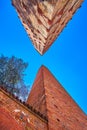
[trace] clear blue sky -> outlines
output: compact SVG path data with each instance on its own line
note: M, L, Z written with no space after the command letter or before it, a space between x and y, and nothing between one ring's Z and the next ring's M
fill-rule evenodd
M60 35L54 43L46 53L42 56L35 50L23 26L22 25L14 8L11 4L11 0L1 0L0 3L0 54L3 54L10 57L13 55L19 58L22 58L24 61L29 63L29 66L26 72L27 75L25 79L25 82L31 86L35 78L37 72L39 68L42 64L46 66L53 74L56 78L63 86L84 111L87 115L87 0L83 3L81 8L77 11L73 17L73 18L67 25L67 26Z

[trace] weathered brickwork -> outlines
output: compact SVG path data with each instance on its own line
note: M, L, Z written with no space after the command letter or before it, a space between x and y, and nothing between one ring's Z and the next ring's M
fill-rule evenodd
M23 126L20 125L22 124L19 125L8 111L7 109L6 111L6 108L0 106L0 130L24 130L23 127Z
M83 1L84 0L12 0L12 3L16 9L18 13L20 20L21 18L22 24L23 24L35 47L39 52L41 54L42 54L50 47L53 42L61 32L66 25L67 23L72 17L75 12L80 6Z
M61 85L54 77L49 71L48 69L43 66L42 66L39 71L36 77L36 79L33 86L27 101L30 105L36 104L38 105L34 105L35 109L39 110L41 112L45 112L45 114L48 118L48 122L49 130L87 130L87 117L75 102L64 89ZM45 104L44 105L42 100L44 96L44 100ZM34 97L35 94L35 99ZM47 106L44 106L45 105Z
M29 109L24 105L18 101L18 100L14 98L9 94L4 91L5 90L0 89L0 130L47 130L47 121L42 118L38 115Z
M30 93L26 103L20 102L17 98L10 94L0 87L0 130L87 130L87 117L84 113L75 102L64 89L61 85L50 72L46 67L42 66L39 71L37 75ZM31 108L32 105L32 110ZM28 106L29 104L29 108Z

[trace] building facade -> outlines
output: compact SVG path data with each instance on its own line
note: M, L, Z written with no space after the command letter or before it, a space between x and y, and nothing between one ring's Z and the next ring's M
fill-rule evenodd
M33 44L37 51L41 54L45 53L52 44L57 37L61 32L66 25L67 23L72 17L76 10L80 7L83 0L12 0L12 3L14 7L15 7L19 17L29 36L32 41Z
M39 70L35 80L28 98L26 102L22 102L12 95L7 92L1 86L0 89L0 130L87 130L87 117L84 113L80 108L60 84L46 67L42 66Z

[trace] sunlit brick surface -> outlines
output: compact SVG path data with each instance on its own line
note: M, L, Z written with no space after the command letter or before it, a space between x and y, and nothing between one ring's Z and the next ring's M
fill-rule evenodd
M80 6L83 0L11 0L13 1L12 3L16 9L18 13L20 19L32 41L35 47L40 54L43 54L51 45L57 37L61 32L64 27L65 27L67 23L72 17L75 12Z
M46 121L30 110L25 106L19 102L15 99L10 96L12 95L7 94L7 93L0 89L0 130L47 130L47 121Z
M5 109L2 107L0 107L0 130L24 130L22 126L18 124L12 116L11 113L10 113Z
M37 75L34 83L29 96L27 102L35 107L35 109L36 109L42 113L44 113L48 118L48 122L49 130L87 130L87 117L77 104L75 102L64 89L61 85L54 77L50 72L48 69L43 66L42 66L39 71Z

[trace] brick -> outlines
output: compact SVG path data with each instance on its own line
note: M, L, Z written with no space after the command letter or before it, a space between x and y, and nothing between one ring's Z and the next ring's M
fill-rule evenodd
M26 103L23 103L4 90L0 87L0 130L11 130L9 129L16 130L40 130L87 130L87 117L77 104L72 98L66 91L60 83L56 79L46 67L42 66L39 70L33 85L31 91L29 95ZM30 105L32 109L29 109L31 108L26 106Z
M19 17L21 21L27 32L27 33L32 41L34 46L36 49L40 54L44 54L52 44L57 37L61 32L66 25L67 23L72 17L75 12L80 6L83 1L84 0L12 0L12 3L16 9Z
M48 126L49 130L86 130L87 128L87 117L77 104L66 91L62 86L55 78L51 73L46 67L42 66L39 71L37 75L32 88L29 96L27 102L28 103L32 105L35 104L39 104L34 106L35 108L36 109L42 113L44 113L48 118ZM44 98L45 102L44 106L42 102L40 102L40 101L43 96Z
M40 116L35 112L28 108L17 100L17 99L14 98L9 94L1 89L0 90L0 130L11 130L9 129L14 130L29 130L27 129L32 130L47 130L47 121Z

